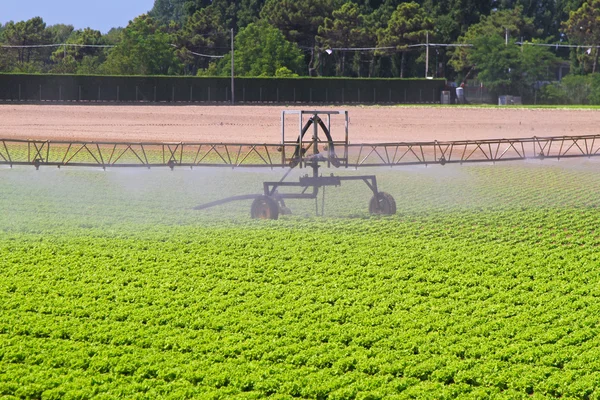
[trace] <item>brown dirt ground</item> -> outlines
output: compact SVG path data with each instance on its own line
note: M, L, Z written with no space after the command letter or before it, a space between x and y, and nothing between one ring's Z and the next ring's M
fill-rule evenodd
M203 106L77 105L0 105L0 139L25 139L157 142L279 143L281 139L280 116L282 110L308 109L306 108L278 106ZM411 141L451 140L597 134L600 123L600 112L591 110L492 108L487 109L448 107L365 107L350 106L341 108L349 111L350 119L349 131L351 143L373 143ZM298 123L296 116L285 124L291 139L297 138ZM335 139L342 139L343 125L338 122L342 119L333 121L332 128ZM318 109L337 110L332 107L318 107Z

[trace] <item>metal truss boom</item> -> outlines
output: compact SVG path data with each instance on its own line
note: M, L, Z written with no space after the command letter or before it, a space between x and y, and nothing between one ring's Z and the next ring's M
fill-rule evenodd
M374 143L351 144L345 141L326 143L335 148L335 152L329 150L319 153L309 152L311 142L288 142L276 144L236 143L158 143L63 141L0 139L0 165L34 165L37 169L41 166L111 167L227 167L231 168L246 167L262 167L273 168L295 166L303 167L317 159L338 167L354 168L363 167L389 167L407 165L435 165L509 161L532 159L559 159L577 157L594 157L600 155L600 135L532 137L528 138L422 142Z

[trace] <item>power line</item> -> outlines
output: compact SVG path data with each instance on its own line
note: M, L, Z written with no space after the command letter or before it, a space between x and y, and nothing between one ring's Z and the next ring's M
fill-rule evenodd
M567 48L583 48L587 49L594 48L600 48L600 45L577 45L557 44L539 43L525 42L515 42L515 44L522 45L542 46L546 47Z
M438 43L419 43L410 45L402 47L389 46L381 47L333 47L326 49L333 51L366 51L389 50L394 50L401 51L409 48L424 47L474 47L474 44L468 43L452 43L448 44ZM572 45L562 44L544 43L522 42L515 42L516 45L524 45L539 46L561 48L583 48L587 49L592 48L600 48L600 45Z
M0 48L15 49L47 48L73 47L84 48L88 47L91 48L115 48L117 45L104 45L82 44L63 43L59 44L50 44L28 45L6 45L0 44ZM194 52L187 49L182 49L189 53L197 56L211 58L224 58L224 55L211 55ZM180 49L174 44L170 44L170 46Z
M470 43L418 43L399 48L395 46L367 47L333 47L326 49L333 51L368 51L391 50L401 51L408 48L427 47L473 47L474 45ZM85 44L62 43L58 44L43 44L21 45L8 45L0 44L0 48L40 48L63 47L76 47L83 48L87 47L94 48L113 48L117 45L101 45ZM600 45L574 45L568 44L546 43L520 42L515 42L516 45L541 46L545 47L566 48L582 48L586 49L595 48L600 48ZM194 52L187 49L183 49L191 54L202 57L215 58L223 58L223 55L218 56ZM311 50L313 49L302 45L303 49ZM172 47L179 48L175 44L171 44ZM215 34L206 34L202 36L217 35ZM224 49L224 47L218 47L218 49Z
M33 45L4 45L0 44L0 48L40 48L61 47L83 47L106 48L110 48L117 47L114 45L103 45L81 44L77 44L64 43L60 44L55 44Z
M202 57L211 58L216 58L218 59L226 57L223 55L211 55L194 52L186 48L181 49L191 54ZM180 48L175 45L176 44L171 44L171 46L175 48L180 49Z

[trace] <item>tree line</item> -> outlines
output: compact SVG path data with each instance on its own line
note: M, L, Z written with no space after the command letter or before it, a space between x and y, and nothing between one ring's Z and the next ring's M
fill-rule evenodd
M256 76L395 77L406 78L427 76L445 78L458 82L477 76L491 91L527 95L538 89L540 82L554 81L556 65L568 62L571 75L594 74L598 69L600 34L600 0L421 0L415 1L381 0L155 0L153 8L147 13L134 18L125 28L115 28L104 34L90 28L75 30L72 25L60 24L49 26L40 17L0 25L0 72L130 75L172 75L227 76L231 73L231 33L234 37L235 74L239 76ZM59 43L67 45L50 47L7 47L12 46L50 45ZM464 46L443 46L439 44L460 44ZM555 47L541 46L548 43L560 45ZM584 47L561 47L564 45L580 45Z

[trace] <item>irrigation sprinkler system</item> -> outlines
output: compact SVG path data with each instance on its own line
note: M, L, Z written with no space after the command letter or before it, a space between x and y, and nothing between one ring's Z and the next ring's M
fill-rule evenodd
M0 139L0 165L33 165L37 170L42 166L65 167L69 166L111 168L116 167L168 167L172 169L178 167L279 168L288 169L279 181L263 182L263 193L235 196L194 207L204 209L239 200L252 200L251 213L252 218L275 219L290 212L284 201L288 199L315 199L316 210L319 214L317 195L328 186L340 186L343 181L363 181L373 194L369 204L369 213L387 215L396 213L396 202L390 194L379 191L376 175L322 175L319 171L323 164L330 168L389 167L408 165L436 165L510 161L533 159L556 159L600 156L600 135L539 137L507 139L350 144L348 111L286 110L281 113L281 142L276 144L240 143L157 143L21 140L17 139ZM312 172L301 176L297 182L285 181L294 168L307 169ZM344 129L342 137L333 137L332 122L335 117L337 126L342 119ZM297 116L298 125L291 138L285 123ZM299 192L279 192L284 189L297 188Z

